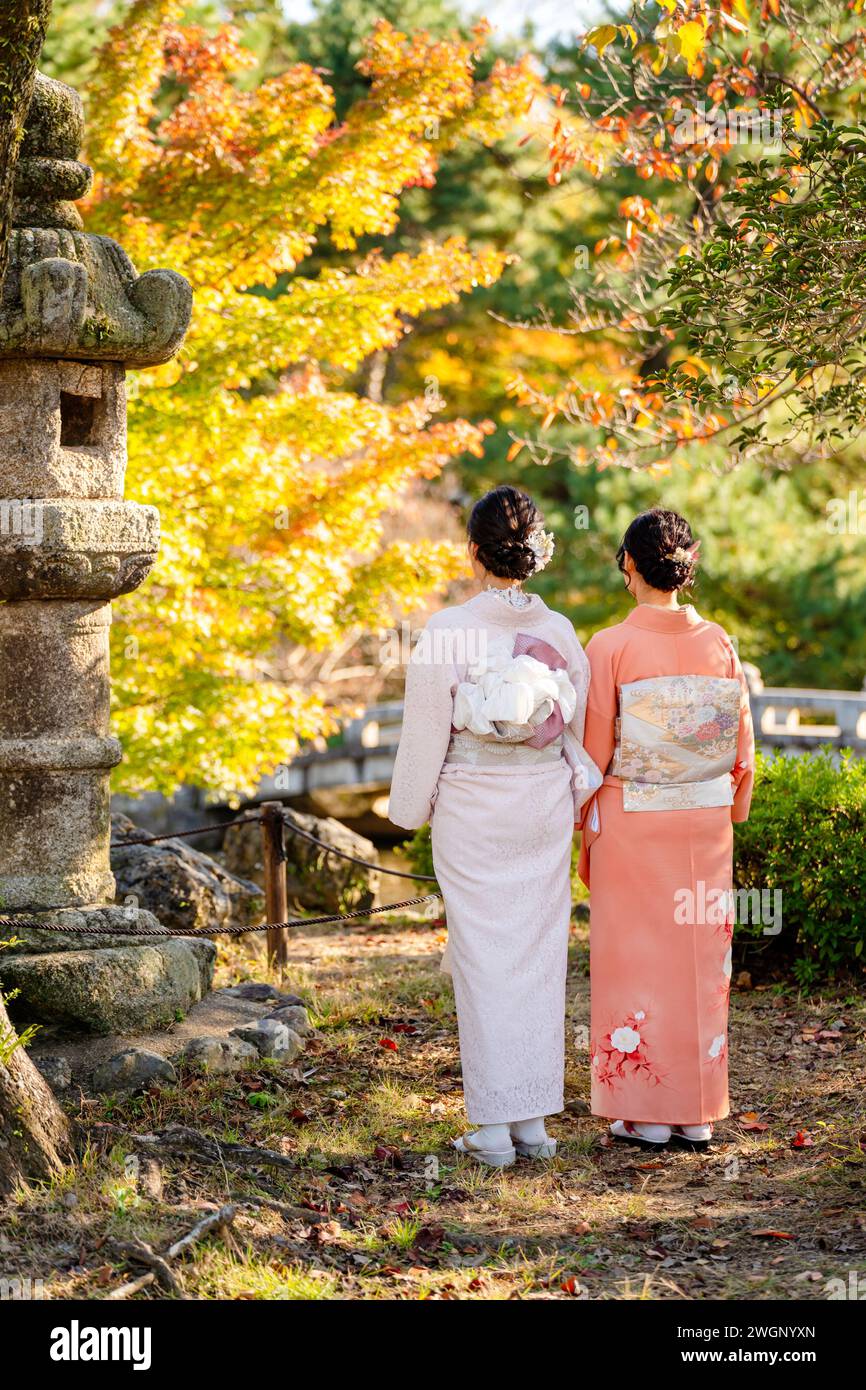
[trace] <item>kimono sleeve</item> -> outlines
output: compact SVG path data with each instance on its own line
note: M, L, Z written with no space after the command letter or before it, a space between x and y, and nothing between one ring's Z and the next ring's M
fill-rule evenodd
M574 634L568 662L568 674L576 693L576 706L574 716L564 732L563 752L571 770L571 783L574 801L575 817L579 816L580 810L602 783L601 772L586 750L584 744L588 689L590 682L590 668L586 653Z
M587 752L602 772L606 773L614 753L616 724L618 713L618 695L614 665L615 652L609 641L604 641L604 634L596 634L588 644L587 649L590 671L590 679L585 726L584 743Z
M430 819L439 777L450 742L456 669L452 658L453 634L445 629L428 628L421 635L408 666L405 690L402 730L392 778L388 813L391 821L402 828L417 829Z
M738 738L736 760L732 774L734 797L731 815L734 822L745 822L748 818L754 782L755 764L755 741L748 684L738 657L731 646L729 678L739 679L741 691Z

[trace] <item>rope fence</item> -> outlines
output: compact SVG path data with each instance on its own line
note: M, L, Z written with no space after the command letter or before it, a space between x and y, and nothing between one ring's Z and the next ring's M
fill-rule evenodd
M122 927L95 928L86 924L57 924L38 920L40 915L77 910L68 904L36 909L25 913L0 914L0 928L39 930L66 935L79 935L95 938L101 935L143 938L237 936L260 931L268 932L268 962L283 967L287 962L288 930L300 926L308 927L361 919L437 901L442 896L435 892L376 907L359 908L346 912L307 917L289 918L286 866L287 860L284 836L286 830L315 845L327 854L376 872L416 881L435 883L435 877L387 868L348 853L325 842L296 824L281 802L265 802L259 812L243 815L221 824L209 824L178 832L112 841L111 848L120 849L223 831L236 825L261 824L267 920L262 924L176 930L160 926L154 927L137 926L126 931Z

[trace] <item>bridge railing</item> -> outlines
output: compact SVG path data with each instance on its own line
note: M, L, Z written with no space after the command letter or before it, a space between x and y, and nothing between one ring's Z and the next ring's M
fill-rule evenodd
M759 741L766 746L791 747L802 751L825 743L866 753L866 692L761 687L750 691L753 718ZM346 725L343 747L344 753L373 749L397 748L402 718L402 703L393 702L386 705L371 707L364 716Z
M866 692L828 691L806 689L765 687L750 693L752 712L759 743L766 747L804 751L826 744L839 748L849 747L862 754L866 754Z
M840 748L849 747L866 756L866 692L764 687L760 685L749 693L758 742L764 746L803 751L826 744ZM346 725L342 748L344 755L375 749L395 749L399 740L402 717L402 703L393 702L386 705L371 707L364 716Z

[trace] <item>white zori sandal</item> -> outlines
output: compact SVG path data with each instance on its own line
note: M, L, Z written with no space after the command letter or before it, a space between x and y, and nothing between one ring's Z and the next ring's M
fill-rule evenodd
M697 1125L676 1125L672 1127L672 1138L675 1143L687 1149L704 1150L708 1148L713 1138L713 1126L710 1122Z
M471 1157L483 1164L497 1168L502 1168L514 1165L516 1158L516 1150L513 1145L506 1149L500 1151L485 1149L473 1143L474 1135L466 1134L452 1141L454 1148L460 1153Z
M514 1144L516 1152L519 1156L531 1159L552 1159L556 1154L558 1142L554 1139L548 1138L547 1140L536 1144L528 1143L515 1139Z
M671 1130L669 1126L655 1124L616 1120L609 1126L609 1132L613 1138L639 1147L651 1149L664 1148L671 1140Z

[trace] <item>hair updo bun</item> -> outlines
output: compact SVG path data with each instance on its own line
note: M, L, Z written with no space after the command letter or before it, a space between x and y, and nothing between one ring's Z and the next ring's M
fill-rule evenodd
M541 516L535 504L528 495L508 485L502 485L486 493L473 507L467 527L469 540L477 547L477 559L484 569L498 578L523 581L538 568L536 552L527 544L530 531L541 522Z
M689 523L676 512L659 508L654 508L637 516L628 527L617 552L617 560L620 570L624 572L625 554L630 555L641 578L652 588L666 592L680 589L693 584L697 563L695 544Z

